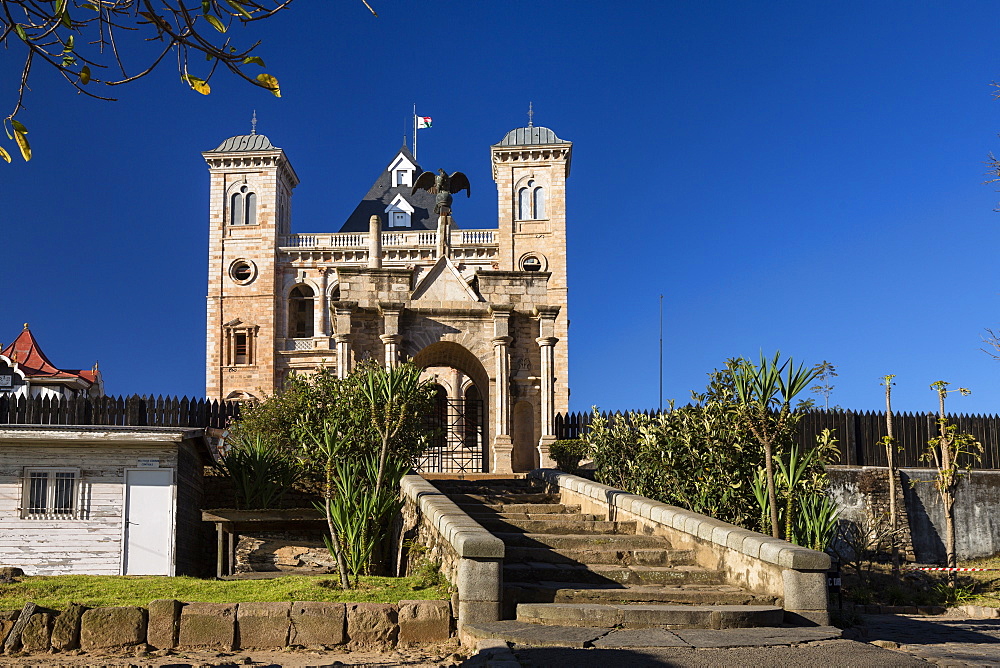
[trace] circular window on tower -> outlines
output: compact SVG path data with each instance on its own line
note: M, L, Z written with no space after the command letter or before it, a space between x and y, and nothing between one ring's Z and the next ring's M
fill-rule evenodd
M242 259L238 259L232 263L229 270L229 274L232 280L237 283L243 285L251 283L257 277L257 269L254 263L248 260Z
M545 269L544 257L537 254L529 254L524 256L523 256L520 262L520 267L522 271L541 271Z

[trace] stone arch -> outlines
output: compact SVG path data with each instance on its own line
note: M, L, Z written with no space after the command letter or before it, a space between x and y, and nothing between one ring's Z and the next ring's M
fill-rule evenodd
M421 368L446 367L456 369L472 380L472 384L457 388L463 398L468 396L469 388L473 387L477 390L482 403L483 444L491 443L490 433L493 422L492 417L490 377L486 367L480 359L466 347L452 341L438 341L427 346L412 356L412 362ZM489 460L488 455L484 461L485 466Z

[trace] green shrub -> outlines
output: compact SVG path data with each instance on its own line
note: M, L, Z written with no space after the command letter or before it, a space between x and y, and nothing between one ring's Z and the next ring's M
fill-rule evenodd
M271 509L279 507L285 492L301 477L302 471L289 456L258 435L234 446L215 463L215 468L232 480L237 506L241 509Z
M556 440L550 447L550 455L555 461L559 469L567 473L576 473L579 467L579 463L583 458L587 456L587 442L581 439Z

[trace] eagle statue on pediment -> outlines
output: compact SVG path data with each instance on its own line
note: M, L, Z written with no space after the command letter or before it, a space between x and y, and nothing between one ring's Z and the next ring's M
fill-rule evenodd
M467 191L467 197L471 197L471 185L466 175L461 172L454 172L450 176L442 169L438 169L438 173L424 172L418 177L411 190L411 195L420 189L426 190L430 193L435 195L435 204L434 213L440 215L450 215L453 199L452 195L463 190Z

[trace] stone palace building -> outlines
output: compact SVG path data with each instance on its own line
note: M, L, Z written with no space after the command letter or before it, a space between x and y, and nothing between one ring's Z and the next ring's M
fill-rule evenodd
M412 187L423 171L404 143L337 233L292 233L292 196L299 179L287 155L262 134L231 137L203 155L210 171L210 230L207 308L207 397L229 400L250 399L275 392L290 372L308 373L325 366L344 376L358 360L372 358L387 366L409 358L438 383L440 414L448 435L420 462L423 471L524 471L549 462L548 447L554 439L554 414L569 410L565 184L571 166L572 144L545 127L529 126L512 130L490 149L498 206L498 222L468 225L434 213L434 195Z

